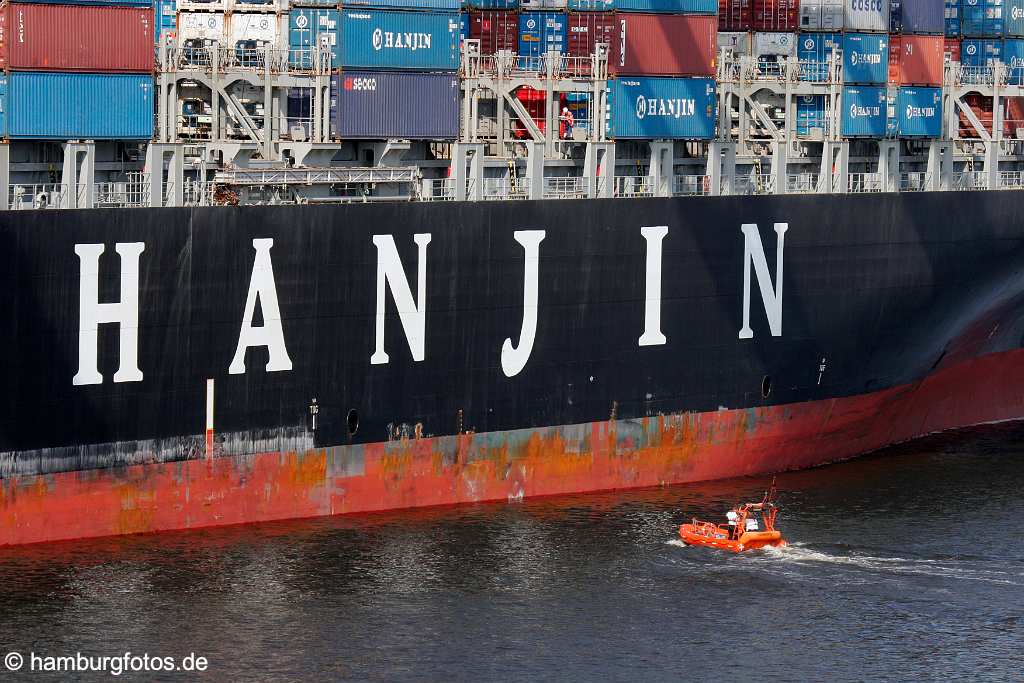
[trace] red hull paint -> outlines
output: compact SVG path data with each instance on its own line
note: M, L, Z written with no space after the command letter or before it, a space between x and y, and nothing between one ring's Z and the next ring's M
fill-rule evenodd
M5 545L330 515L682 483L808 467L842 459L939 430L1024 417L1024 349L972 359L940 370L920 382L859 396L744 410L726 410L510 432L417 439L297 453L268 453L8 479L0 486L0 545ZM361 452L361 471L353 472L352 461Z

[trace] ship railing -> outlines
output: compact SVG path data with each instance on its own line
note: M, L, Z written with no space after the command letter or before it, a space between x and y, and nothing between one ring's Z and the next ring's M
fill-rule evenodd
M988 183L987 174L983 171L963 171L954 173L952 190L984 190L988 189Z
M583 177L546 177L544 180L544 189L543 194L544 198L554 199L585 198L589 196L589 178Z
M1000 189L1019 189L1024 188L1024 171L1005 171L999 173L999 177L998 180Z
M991 85L995 83L995 68L992 66L966 66L961 63L957 75L957 84L982 85Z
M797 65L797 79L806 82L826 83L831 82L831 63L828 61L798 60Z
M483 199L490 200L528 199L530 195L530 180L527 178L485 178L483 181Z
M455 191L453 179L449 178L431 179L422 179L419 198L423 201L452 201L455 197Z
M774 174L767 174L753 173L748 175L738 176L734 179L733 187L734 189L733 194L742 195L760 195L775 194L776 184Z
M68 192L68 185L60 183L34 184L19 184L10 185L10 207L14 210L47 209L59 209L67 206Z
M215 188L215 183L207 181L198 181L186 179L182 186L183 192L183 204L190 207L199 206L212 206L216 204L214 200ZM165 197L167 192L170 188L165 185Z
M676 175L673 180L673 196L705 196L710 194L711 184L711 177L708 175L687 175Z
M901 174L899 182L899 191L904 192L922 192L930 190L932 174L926 172L910 172Z
M179 45L167 47L166 70L185 71L242 70L259 72L269 70L274 73L295 72L328 73L331 67L331 56L329 50L319 47L299 49L277 49L266 45L250 47L236 45L232 47L216 43L201 46Z
M640 175L638 176L615 176L614 181L613 196L617 198L622 197L648 197L661 196L664 192L658 192L657 179L653 178L649 175ZM667 178L662 180L667 183Z
M131 177L125 181L103 182L95 184L94 206L110 208L138 208L150 206L150 189L141 174L131 174L139 177Z
M815 193L821 191L819 173L806 172L797 174L787 174L786 181L786 192L795 194L804 193Z
M853 194L864 193L879 193L884 191L881 174L877 173L849 173L848 192Z

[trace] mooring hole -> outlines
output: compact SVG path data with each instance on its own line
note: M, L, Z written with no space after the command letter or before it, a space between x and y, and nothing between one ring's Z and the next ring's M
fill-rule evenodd
M772 386L772 381L771 376L767 375L762 379L761 390L762 395L764 398L768 398L771 392Z
M349 435L355 435L359 426L359 417L358 413L355 409L351 409L348 413L346 421Z

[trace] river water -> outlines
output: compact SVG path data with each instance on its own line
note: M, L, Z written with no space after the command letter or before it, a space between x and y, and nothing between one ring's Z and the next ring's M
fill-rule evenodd
M890 681L927 680L1010 681L1024 678L1024 426L997 426L933 438L842 464L779 476L781 526L791 547L735 555L683 546L674 539L678 524L694 516L717 518L733 503L759 498L768 481L762 478L501 504L335 518L5 549L0 557L0 655L15 650L27 659L17 679L0 667L1 680L47 680L46 674L27 674L29 657L82 655L185 657L192 652L209 660L204 680L651 681L655 680ZM58 677L62 680L192 680L196 673L127 672L115 679L108 673Z

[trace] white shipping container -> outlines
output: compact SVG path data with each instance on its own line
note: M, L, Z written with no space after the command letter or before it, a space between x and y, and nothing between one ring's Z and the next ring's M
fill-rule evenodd
M179 44L185 45L187 41L215 41L223 44L226 38L225 29L225 16L221 13L204 12L200 13L194 12L179 12L178 19L178 34Z
M743 56L751 54L751 34L747 32L717 32L718 50L727 49L731 49L736 56Z
M796 53L797 35L792 33L779 33L758 32L754 33L753 45L754 55L758 57L775 56L794 56Z
M863 32L876 32L889 33L889 0L844 0L844 27L846 31Z
M217 12L269 12L274 13L287 11L289 6L288 0L271 0L267 2L244 2L240 0L177 0L177 10Z
M257 49L269 46L276 50L286 50L288 45L287 30L287 18L269 14L242 14L237 12L230 15L228 23L228 35L229 45L236 48Z
M799 7L800 17L800 30L809 31L841 31L843 27L844 0L801 0Z
M567 0L521 0L520 5L521 9L526 10L565 10L567 7Z

